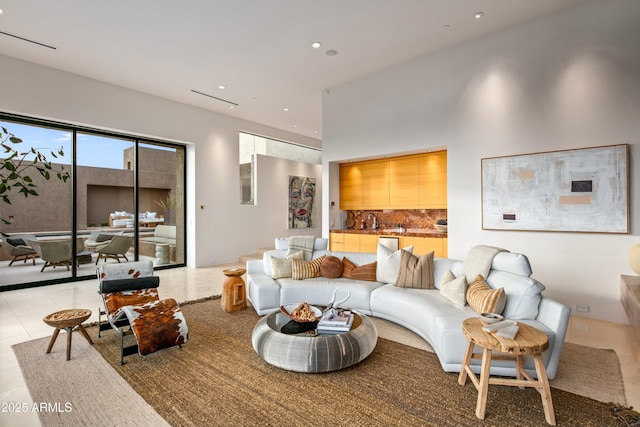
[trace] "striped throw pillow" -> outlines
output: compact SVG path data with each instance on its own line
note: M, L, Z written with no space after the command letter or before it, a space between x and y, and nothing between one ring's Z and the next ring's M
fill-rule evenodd
M323 260L326 256L324 255L311 261L306 261L298 259L292 259L292 279L301 280L320 276L320 266Z
M477 313L492 313L501 314L504 309L506 301L506 295L503 288L493 289L489 287L482 275L478 275L472 284L470 284L467 290L466 297L467 302Z
M424 289L435 289L434 282L434 276L433 271L434 253L433 251L427 254L417 256L405 250L401 250L400 266L398 276L394 284L398 287Z
M374 263L367 264L354 268L351 273L352 279L356 280L369 281L376 281L376 276L377 262L372 262Z
M343 259L343 269L341 277L352 279L353 279L352 275L353 269L357 268L356 264L352 262L352 261L345 257Z

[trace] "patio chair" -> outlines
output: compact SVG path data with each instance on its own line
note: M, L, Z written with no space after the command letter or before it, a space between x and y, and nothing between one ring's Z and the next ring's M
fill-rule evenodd
M45 263L41 270L42 273L46 267L51 266L55 268L57 266L66 266L68 272L72 259L72 239L60 240L34 240L28 239L27 242L36 252ZM83 251L84 247L83 238L76 238L77 253Z
M32 234L24 234L15 236L1 235L0 237L5 248L9 255L13 257L12 261L9 264L10 267L15 261L23 259L25 264L31 258L34 266L37 253L32 247L28 245L27 240L34 240L37 238Z
M122 231L118 232L112 232L92 231L87 239L84 244L86 250L95 251L99 248L107 245L112 238L116 235L122 235L123 233Z
M102 331L113 329L120 334L120 364L124 365L124 357L138 352L143 357L160 350L177 346L180 347L188 341L188 325L175 299L160 300L158 296L159 277L153 275L153 265L151 261L135 261L135 262L116 264L101 264L97 269L99 288L105 310L99 310L99 318L98 339ZM134 335L136 344L125 345L125 337ZM106 314L107 321L102 320Z
M107 258L111 258L116 259L120 264L120 258L124 258L128 263L128 257L127 259L126 254L133 242L134 238L133 236L119 236L113 236L106 245L95 248L95 250L98 254L96 261L96 266L102 258L106 263Z

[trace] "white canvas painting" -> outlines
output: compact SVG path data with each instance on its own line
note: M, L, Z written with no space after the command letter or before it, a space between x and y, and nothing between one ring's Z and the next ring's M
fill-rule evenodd
M510 230L628 233L628 154L627 145L610 146L482 159L482 191L483 229Z

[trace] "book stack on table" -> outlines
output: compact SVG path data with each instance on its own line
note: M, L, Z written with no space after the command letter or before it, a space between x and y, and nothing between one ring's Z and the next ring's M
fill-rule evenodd
M348 332L352 327L354 319L354 314L350 311L346 310L336 314L332 315L328 313L325 313L317 325L317 332L326 334Z

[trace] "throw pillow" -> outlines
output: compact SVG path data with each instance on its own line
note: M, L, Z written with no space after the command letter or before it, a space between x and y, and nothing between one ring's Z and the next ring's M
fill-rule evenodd
M401 250L401 257L398 275L394 285L398 287L424 289L435 289L433 269L434 253L433 251L425 255L416 256L404 250Z
M351 273L352 279L356 280L369 281L376 281L376 267L377 261L366 265L359 266L353 269Z
M298 252L283 258L278 258L271 255L271 263L272 271L271 275L272 279L287 278L292 277L292 259L303 259L303 252Z
M466 305L466 296L467 286L466 277L462 275L456 279L455 275L449 269L444 275L440 287L440 291L442 296L456 305L462 307Z
M469 305L478 313L493 313L500 314L503 312L506 302L506 295L503 288L493 289L489 287L482 275L478 275L474 281L469 286L466 293L466 298Z
M320 275L320 266L322 262L327 256L324 255L311 261L306 261L299 259L294 258L291 260L292 264L292 279L299 280L317 277Z
M115 235L109 234L101 234L103 233L99 234L98 235L95 240L97 242L103 242L111 240L114 236Z
M353 269L357 268L356 264L352 262L352 261L345 257L344 257L342 262L343 264L343 269L341 277L352 279L353 279L352 275Z
M408 247L397 251L394 251L381 244L378 244L377 249L377 259L376 257L377 265L377 281L387 283L395 283L398 276L400 266L401 250L404 250L412 254L413 246Z
M7 243L12 246L26 246L26 244L24 240L20 238L7 238Z
M343 271L343 262L338 258L334 256L325 257L320 266L320 272L321 276L329 278L337 278L341 276Z

